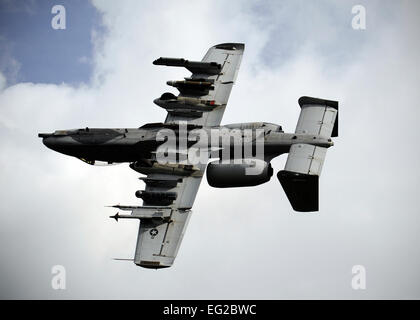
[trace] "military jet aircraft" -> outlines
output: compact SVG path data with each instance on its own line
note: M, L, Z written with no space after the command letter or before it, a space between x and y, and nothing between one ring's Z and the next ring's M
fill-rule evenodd
M285 133L280 125L265 122L243 123L220 126L232 87L235 83L245 46L240 43L223 43L211 47L201 61L192 61L175 58L160 58L154 61L155 65L183 67L192 72L190 76L178 81L168 81L167 84L176 88L180 94L165 93L153 102L167 111L165 123L149 123L139 128L105 129L86 128L73 130L59 130L52 133L40 133L43 143L52 150L78 158L93 166L101 161L108 164L128 162L132 169L144 175L145 190L139 190L134 194L143 200L143 206L130 206L116 205L112 207L132 214L116 214L113 219L140 219L140 225L134 259L136 265L146 268L158 269L172 266L188 223L195 198L205 170L209 185L220 188L255 186L269 181L274 172L269 161L281 154L289 153L285 168L276 174L294 210L303 212L318 211L318 182L327 149L334 144L330 138L338 136L338 102L310 97L301 97L298 102L301 108L300 116L294 133ZM189 161L190 150L203 151L210 156L202 161ZM239 132L239 140L223 138L225 133ZM213 137L216 132L217 138L210 142L202 137ZM251 146L251 152L245 153L245 145ZM234 152L239 144L239 156ZM207 159L218 158L208 164ZM222 159L226 150L227 159ZM257 169L253 173L247 169Z

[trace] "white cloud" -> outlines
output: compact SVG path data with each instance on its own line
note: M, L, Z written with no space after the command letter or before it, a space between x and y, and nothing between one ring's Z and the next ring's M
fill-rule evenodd
M3 297L98 298L344 298L384 297L419 298L417 247L418 220L416 198L420 175L417 164L418 77L415 66L418 60L419 42L416 36L418 22L412 10L394 4L395 11L375 4L368 8L368 26L364 34L356 34L346 46L358 46L352 58L330 60L324 49L342 45L347 40L340 37L351 20L350 1L340 4L324 2L320 9L313 5L310 10L289 4L285 9L273 1L267 9L276 18L269 21L252 4L199 1L155 2L127 1L124 6L112 1L94 1L108 30L103 39L95 35L94 71L91 83L77 87L48 84L20 83L6 87L0 73L0 168L1 180L0 207L1 241L12 245L0 248L3 263L0 270ZM242 41L247 44L241 70L222 123L266 121L282 124L286 131L293 131L300 111L296 101L302 94L340 100L340 136L327 156L320 187L321 213L313 215L293 213L276 178L261 187L229 190L210 189L204 180L197 197L192 218L175 265L169 269L156 272L112 261L112 257L132 257L138 226L134 223L108 221L107 216L116 213L102 205L135 202L134 192L142 187L137 180L137 174L125 165L93 169L77 160L47 150L35 135L39 132L78 127L136 127L148 122L164 121L165 112L152 104L152 100L168 89L164 81L185 77L185 70L152 66L151 62L160 55L200 59L210 45L228 41ZM299 39L296 51L279 64L268 64L262 50L282 50L283 43L276 42L273 30L283 22L290 32L282 41ZM50 267L62 263L67 269L69 289L60 294L50 289ZM351 290L351 266L364 263L368 276L368 290L363 294ZM313 29L314 39L305 33L302 20L309 16L323 25L304 21ZM283 168L285 156L273 161L276 171ZM339 11L340 19L321 19ZM325 33L335 29L331 44ZM391 23L384 17L390 11L394 12ZM349 20L336 25L345 15L348 11ZM319 50L320 41L329 44ZM395 280L388 274L399 274Z

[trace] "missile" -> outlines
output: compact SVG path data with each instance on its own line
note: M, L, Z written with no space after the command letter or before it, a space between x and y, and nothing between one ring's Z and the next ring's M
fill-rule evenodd
M118 219L140 219L140 217L139 216L129 215L120 215L119 212L113 216L109 216L109 218L113 218L114 219L118 222Z
M109 217L115 219L118 223L119 213L119 212L118 212L113 216L111 216Z

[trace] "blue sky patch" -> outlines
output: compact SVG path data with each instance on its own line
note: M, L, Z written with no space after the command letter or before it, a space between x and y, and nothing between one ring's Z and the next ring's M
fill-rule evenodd
M9 85L17 82L66 83L75 84L89 81L93 66L92 63L93 45L91 39L92 29L102 33L101 16L91 4L90 2L82 0L62 1L48 1L0 0L0 71L7 77ZM55 5L64 5L66 17L66 29L53 29L51 22L55 14L50 12Z

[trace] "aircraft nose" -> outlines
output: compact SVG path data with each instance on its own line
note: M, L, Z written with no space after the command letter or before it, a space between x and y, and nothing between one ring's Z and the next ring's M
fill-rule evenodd
M54 147L56 144L56 139L54 137L50 136L48 137L44 137L42 141L45 146L51 149L54 149Z
M57 143L56 139L57 138L52 135L54 134L48 133L39 133L38 136L39 137L43 139L42 141L45 146L49 148L54 150Z

